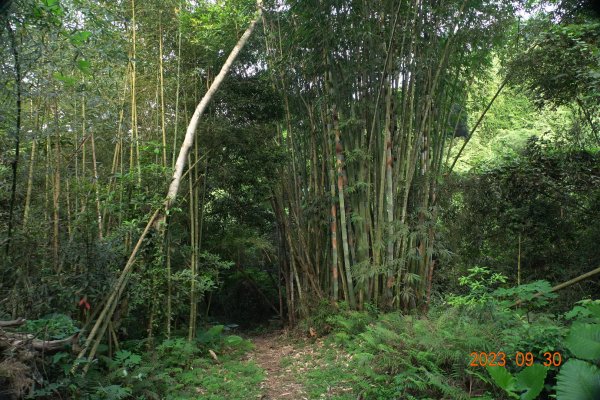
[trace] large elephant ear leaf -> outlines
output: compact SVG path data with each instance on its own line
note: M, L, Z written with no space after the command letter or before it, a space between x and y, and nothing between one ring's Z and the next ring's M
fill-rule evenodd
M574 323L571 328L565 343L567 347L577 358L593 361L600 359L600 324L594 324Z
M572 359L563 365L557 377L557 400L595 400L600 399L600 369L597 367L585 361Z
M514 389L515 385L515 378L503 367L493 367L487 366L486 368L488 372L494 381L498 386L511 394Z
M516 375L515 388L515 392L521 392L520 397L521 400L535 400L544 387L544 383L548 369L540 364L535 364L525 368Z

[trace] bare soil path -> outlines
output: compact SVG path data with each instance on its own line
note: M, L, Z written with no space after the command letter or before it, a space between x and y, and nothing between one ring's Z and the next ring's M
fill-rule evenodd
M250 338L256 347L250 356L260 367L264 369L266 376L265 380L261 384L262 395L260 399L267 400L299 400L308 399L301 383L296 379L295 372L290 364L285 365L285 360L298 359L304 355L302 350L292 344L292 342L279 332L275 332Z

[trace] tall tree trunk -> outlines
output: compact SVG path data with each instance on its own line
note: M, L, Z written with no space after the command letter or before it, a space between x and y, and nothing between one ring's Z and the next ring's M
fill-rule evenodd
M22 226L25 230L27 228L27 224L29 220L31 199L33 186L33 173L35 165L35 161L37 156L37 139L34 138L32 141L32 145L30 157L29 168L27 182L27 186L24 209ZM36 132L39 132L41 124L40 123L40 106L38 105L36 112L35 119L35 123L34 128ZM31 110L31 114L33 114L33 101L31 99L30 104ZM31 117L33 120L33 115Z
M21 85L22 81L21 72L21 68L16 38L8 19L7 18L6 25L9 34L14 63L14 73L16 97L16 118L14 130L14 143L15 155L12 164L12 180L8 222L7 239L5 249L6 256L9 255L12 237L13 221L13 217L16 200L16 196L17 178L20 147L21 114L22 108L21 100L22 92Z
M28 176L27 185L27 189L24 208L23 221L23 227L26 227L29 219L30 210L31 196L33 184L33 172L35 163L35 159L37 150L36 146L37 144L37 140L33 139L32 144L30 159Z
M346 217L344 189L344 160L343 149L341 141L341 133L340 131L337 111L334 107L332 114L335 134L337 167L338 197L340 209L340 218L344 257L344 269L346 277L348 289L348 299L350 307L354 308L356 304L353 281L351 270L348 240L348 235L347 231L348 227Z
M100 197L99 186L98 182L99 178L97 167L96 152L94 136L93 131L90 135L91 144L92 152L92 158L94 179L94 183L95 197L97 217L98 231L98 236L100 240L103 240L103 222L102 217Z
M174 170L175 167L175 161L177 145L178 137L179 108L180 88L180 81L181 59L182 36L181 27L181 18L180 14L182 5L180 1L180 6L178 12L178 44L177 57L176 94L175 107L174 130L173 147L172 160L171 165Z
M131 24L132 30L131 70L131 125L132 136L130 154L130 171L133 171L134 165L134 159L137 170L137 179L138 187L141 186L141 168L138 125L137 114L137 92L136 85L137 81L136 60L137 55L136 50L136 44L137 40L136 33L137 29L136 24L135 0L131 0L132 14L132 20Z
M167 168L167 145L166 136L165 115L164 92L163 64L163 50L162 27L162 10L159 15L159 61L160 83L160 93L161 115L161 122L162 144L163 168Z
M53 259L55 272L60 273L59 252L60 241L59 237L60 231L59 227L60 225L60 205L61 183L61 139L58 112L58 106L56 103L54 107L55 133L55 156L53 188Z
M333 169L330 170L331 180L331 235L332 257L332 262L331 266L332 272L332 299L337 302L338 299L339 284L338 271L338 259L337 236L337 212L335 198L335 173Z

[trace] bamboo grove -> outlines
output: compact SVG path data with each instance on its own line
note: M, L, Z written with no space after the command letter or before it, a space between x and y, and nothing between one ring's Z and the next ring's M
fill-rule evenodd
M344 299L352 307L362 308L367 302L386 308L412 309L428 304L437 257L443 257L443 250L436 246L436 197L438 186L448 164L449 149L458 126L467 116L467 90L490 61L492 45L504 39L501 34L508 31L510 5L505 2L446 1L409 1L314 1L295 3L287 14L265 21L267 32L266 45L274 84L282 93L286 120L279 125L279 142L288 149L289 161L272 199L285 255L286 284L290 309L306 310L318 298Z
M491 64L495 46L505 42L515 23L511 3L498 0L339 0L265 1L260 14L254 1L202 2L170 1L139 4L136 0L112 2L14 0L7 15L1 72L2 84L2 148L12 149L0 157L11 168L0 171L10 184L2 217L9 231L1 239L4 255L2 292L10 293L12 314L34 305L39 287L52 299L37 312L47 312L64 299L49 294L69 292L90 297L106 310L103 322L109 338L114 338L120 315L133 306L143 310L148 337L186 325L189 338L194 337L201 300L210 305L210 293L219 283L220 272L245 258L277 265L280 305L270 307L293 323L320 300L345 301L353 309L371 303L383 308L419 309L428 305L436 262L445 252L437 243L437 190L451 161L450 150L457 129L480 105L469 105L468 92ZM179 151L194 109L213 83L231 50L255 17L257 27L212 101L183 157ZM178 167L179 196L165 215L166 229L143 230L143 222L163 208L169 178ZM246 230L235 230L246 203L229 199L236 193L253 204L264 204ZM118 280L129 253L139 251L135 270ZM226 247L210 238L213 231L234 237ZM135 246L141 232L150 236ZM240 97L253 109L235 103Z

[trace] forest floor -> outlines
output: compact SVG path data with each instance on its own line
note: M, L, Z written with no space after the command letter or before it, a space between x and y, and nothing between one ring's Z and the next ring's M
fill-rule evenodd
M320 339L293 338L282 332L270 332L265 334L248 338L253 342L255 347L249 358L265 371L265 378L261 383L261 399L268 400L285 400L290 399L299 400L320 398L343 399L351 398L353 390L349 382L344 381L344 374L340 367L346 366L349 357Z
M261 336L257 336L251 339L254 344L255 348L250 358L254 360L258 366L265 371L265 378L261 385L262 399L266 400L285 399L307 399L303 386L297 379L297 375L293 372L293 365L285 362L288 359L296 359L300 357L302 353L302 349L279 332L271 332Z

